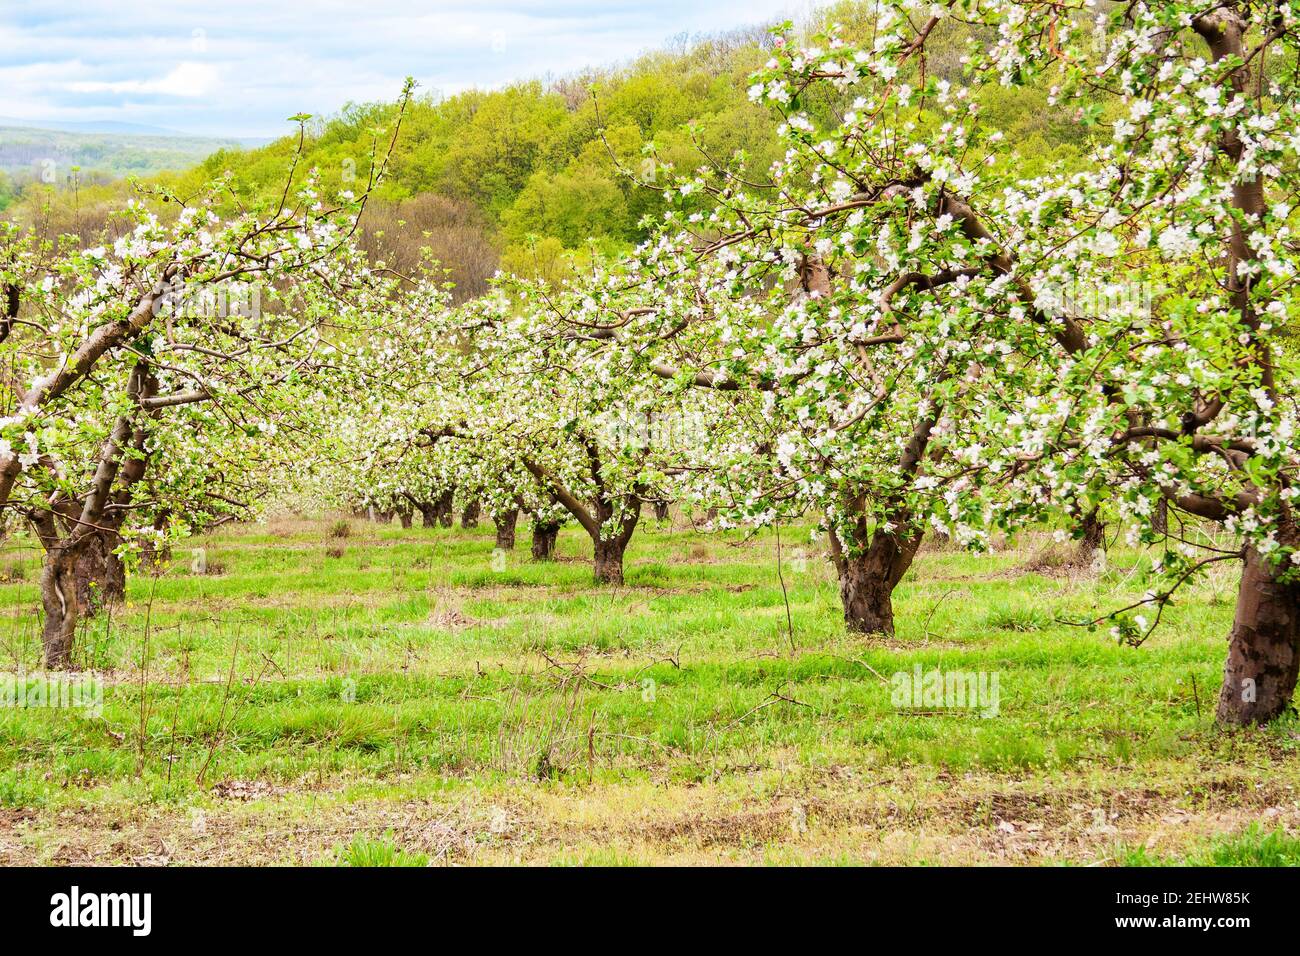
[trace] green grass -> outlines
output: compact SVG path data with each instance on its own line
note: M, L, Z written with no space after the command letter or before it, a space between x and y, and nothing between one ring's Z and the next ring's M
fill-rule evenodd
M388 839L373 839L358 835L350 845L336 848L335 859L338 866L367 867L422 867L430 865L428 854L407 851L395 845Z
M89 859L121 859L129 851L84 832L95 813L148 833L179 830L195 807L254 832L300 817L280 858L323 859L337 846L346 862L391 857L520 861L976 862L1011 859L1139 862L1126 847L1154 841L1155 853L1189 852L1223 828L1244 829L1266 808L1294 827L1300 739L1294 719L1260 731L1223 732L1212 721L1235 581L1225 574L1202 583L1166 612L1164 627L1141 648L1125 647L1074 623L1127 603L1145 591L1145 557L1117 553L1101 576L1026 573L1039 542L990 556L925 551L896 594L897 635L890 639L845 633L830 565L817 559L784 568L794 650L771 537L708 536L647 526L632 543L624 589L593 585L586 538L571 528L562 535L557 563L532 563L522 527L519 549L494 571L492 530L402 529L328 520L249 525L195 543L222 575L194 574L182 552L164 575L132 579L127 607L86 622L78 644L79 664L108 675L102 714L0 707L0 810L29 821L10 858L53 860L79 846ZM0 667L34 669L40 659L36 553L17 540L0 560ZM997 716L962 708L894 706L889 679L920 668L998 676ZM184 838L182 858L250 852L244 832L222 845ZM417 828L413 846L400 826L437 806L437 840ZM1179 830L1160 822L1173 809L1192 822ZM808 823L791 824L796 800Z
M1154 856L1143 848L1136 848L1125 854L1123 863L1133 866L1159 866L1164 865L1187 866L1256 867L1300 866L1300 839L1282 829L1266 829L1257 824L1251 824L1247 829L1235 834L1214 838L1185 856Z

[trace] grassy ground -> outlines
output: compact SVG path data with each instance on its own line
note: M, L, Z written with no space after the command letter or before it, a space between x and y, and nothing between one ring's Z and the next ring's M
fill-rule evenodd
M1211 724L1235 582L1226 568L1191 592L1143 648L1117 647L1104 633L1065 624L1127 603L1145 590L1144 560L1118 553L1104 574L1031 573L1041 540L988 557L926 551L897 594L898 635L890 639L845 635L830 566L787 529L779 575L773 537L710 536L645 526L630 550L626 588L593 587L585 537L566 529L555 564L531 563L523 528L518 553L493 558L491 530L407 530L355 522L341 539L325 519L242 527L202 541L209 574L194 573L183 553L165 575L133 579L128 607L90 621L80 641L82 664L108 674L102 715L69 709L0 708L0 862L95 863L1007 863L1300 863L1300 726L1292 719L1262 731L1222 731ZM0 563L0 668L33 668L39 658L35 554L15 542ZM889 680L918 666L998 677L997 712L894 703Z

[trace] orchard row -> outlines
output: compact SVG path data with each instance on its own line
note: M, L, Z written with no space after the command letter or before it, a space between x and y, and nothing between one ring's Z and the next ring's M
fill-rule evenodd
M511 542L521 512L543 531L571 519L591 537L596 579L617 583L645 502L675 502L709 526L769 526L803 517L817 521L838 574L847 628L867 632L893 630L892 593L928 533L980 550L998 533L1049 524L1092 542L1105 524L1158 553L1158 583L1137 607L1112 609L1107 624L1118 639L1141 644L1180 589L1210 562L1239 561L1243 577L1217 714L1226 723L1267 722L1289 708L1300 662L1300 533L1293 515L1297 458L1294 351L1288 332L1296 295L1297 103L1300 3L882 2L871 44L780 36L749 95L771 109L786 151L769 169L701 150L699 167L678 173L657 162L653 184L670 209L632 254L593 259L580 276L557 284L500 274L485 294L455 307L435 262L402 273L359 252L355 225L371 190L331 195L318 179L285 191L277 209L244 215L220 182L165 224L144 204L130 211L134 225L100 247L46 246L14 229L3 236L5 417L0 448L0 505L34 527L47 555L42 580L47 664L68 665L79 619L121 587L121 570L181 536L287 497L436 519L472 500ZM991 89L1037 84L1092 128L1086 162L1029 179L1015 147L980 110ZM926 74L927 42L964 45L962 84ZM235 283L256 285L256 305L224 293ZM376 155L401 132L376 131Z

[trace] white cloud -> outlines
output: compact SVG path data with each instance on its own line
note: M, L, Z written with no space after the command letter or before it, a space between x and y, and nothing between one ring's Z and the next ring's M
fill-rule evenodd
M215 66L191 62L183 62L161 78L150 80L130 80L114 82L94 81L79 81L66 84L68 91L76 93L153 94L178 97L197 97L206 95L218 87L220 72Z

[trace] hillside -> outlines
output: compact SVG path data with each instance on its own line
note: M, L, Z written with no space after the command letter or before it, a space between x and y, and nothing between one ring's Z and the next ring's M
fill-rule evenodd
M149 176L165 170L179 170L193 166L218 149L238 147L238 141L199 137L88 132L0 125L0 169L17 183L31 181L64 183L76 166L84 179L101 180L135 176Z

